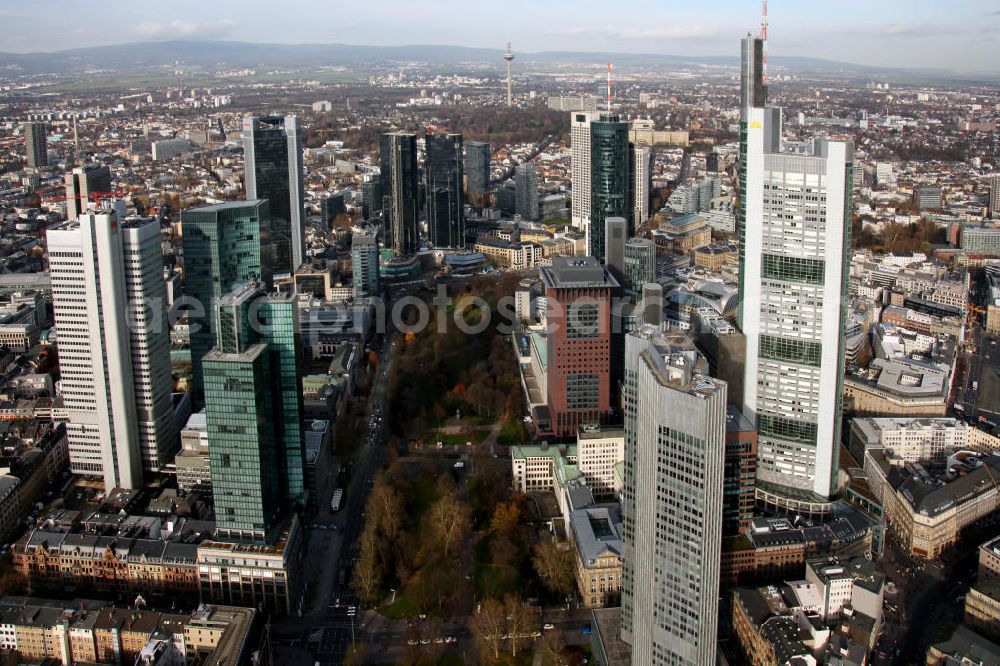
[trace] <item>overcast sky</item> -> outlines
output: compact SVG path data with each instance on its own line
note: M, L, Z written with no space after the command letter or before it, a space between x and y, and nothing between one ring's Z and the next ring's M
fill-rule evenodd
M565 50L630 52L687 55L737 55L737 38L760 25L760 2L754 0L510 0L504 3L479 0L240 0L99 0L92 2L56 0L10 1L0 8L0 51L50 51L83 46L161 39L218 39L259 42L387 44L445 44L501 47L509 36L516 51ZM966 71L1000 71L1000 0L770 0L770 50L771 54L811 56L883 66L941 67Z

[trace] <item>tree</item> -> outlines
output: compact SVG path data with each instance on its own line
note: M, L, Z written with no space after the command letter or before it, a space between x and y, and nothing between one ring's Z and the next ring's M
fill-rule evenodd
M479 647L481 657L490 656L492 661L499 661L503 638L506 632L506 612L504 604L492 599L487 599L481 603L477 612L471 617L470 629Z
M428 511L427 518L427 524L430 529L430 536L435 539L442 549L445 558L450 557L457 546L470 530L471 524L470 508L457 498L454 493L448 493L435 502Z
M536 572L545 588L556 595L567 596L575 590L575 581L574 558L571 550L549 539L535 546L532 562Z
M520 503L514 500L497 503L490 524L490 531L496 534L510 535L517 531L521 525L522 521Z
M504 600L504 606L507 622L507 632L509 636L512 657L516 657L518 649L522 640L522 636L529 635L534 628L535 622L530 610L518 595L508 594Z
M373 526L369 524L362 534L362 541L359 561L355 568L352 585L364 604L371 605L378 601L383 574L383 564L378 541L378 537Z
M366 659L368 652L368 646L363 643L359 643L351 646L346 652L344 660L344 666L360 666L366 663Z
M372 490L372 494L368 503L370 510L369 519L377 530L391 543L398 537L402 527L403 501L398 491L390 485L384 477L379 477Z

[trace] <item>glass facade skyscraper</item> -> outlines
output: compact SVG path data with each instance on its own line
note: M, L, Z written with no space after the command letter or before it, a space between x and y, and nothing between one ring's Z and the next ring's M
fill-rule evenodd
M588 252L602 263L606 262L605 237L605 220L609 217L631 218L630 178L629 174L630 156L628 135L629 129L628 123L621 121L617 114L601 114L600 118L590 123L591 133L591 203L588 239L589 243ZM634 236L634 226L629 224L627 236Z
M392 247L396 256L403 256L415 254L419 246L418 227L418 199L419 195L416 138L416 134L396 132L382 135L380 147L380 167L381 171L383 204L383 224L385 233L385 244Z
M491 149L490 144L482 142L467 142L465 146L465 159L466 189L471 196L483 195L490 187L490 181Z
M306 496L304 480L304 453L300 380L301 355L298 331L298 314L293 295L287 294L266 294L257 284L246 284L220 298L215 311L216 345L204 358L205 399L212 481L218 527L225 535L261 540L279 508L304 504Z
M746 338L746 355L743 412L758 429L757 499L765 503L800 513L817 514L829 511L829 502L837 490L838 450L841 426L845 312L850 245L853 148L850 143L816 140L786 152L781 147L781 109L749 108L741 132L741 195L739 219L740 245L740 326Z
M530 221L536 221L539 216L539 179L537 166L533 164L520 164L515 169L515 212L525 220Z
M632 663L653 666L715 666L720 573L727 384L708 376L708 364L687 336L665 334L657 327L646 325L626 336L624 395L625 454L622 496L623 533L622 612L622 639L632 647Z
M279 275L293 273L302 263L304 256L304 189L301 138L297 116L244 117L243 124L247 200L267 199L269 203L273 249L273 273Z
M435 247L444 248L465 248L463 166L463 140L461 134L445 134L437 133L426 135L427 164L426 170L427 206L428 210L427 221L431 244Z
M188 311L192 368L192 390L196 406L200 405L203 391L202 358L215 344L212 322L214 302L238 285L253 282L261 283L268 289L272 283L272 276L269 205L267 201L235 201L189 209L182 212L182 222L185 278L185 294L192 306Z

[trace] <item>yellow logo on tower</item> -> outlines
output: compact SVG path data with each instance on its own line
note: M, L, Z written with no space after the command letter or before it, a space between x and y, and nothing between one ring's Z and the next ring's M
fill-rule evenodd
M760 121L753 120L749 125L749 129L762 129L762 125Z

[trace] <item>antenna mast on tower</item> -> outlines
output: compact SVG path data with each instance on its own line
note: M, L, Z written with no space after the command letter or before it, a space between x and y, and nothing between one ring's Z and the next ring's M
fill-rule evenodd
M760 34L763 44L763 68L762 77L764 85L766 86L768 82L767 66L768 58L767 40L768 38L768 4L767 0L762 0L763 5L762 10L762 20Z
M608 63L607 68L607 109L608 113L612 113L612 67L611 63Z

